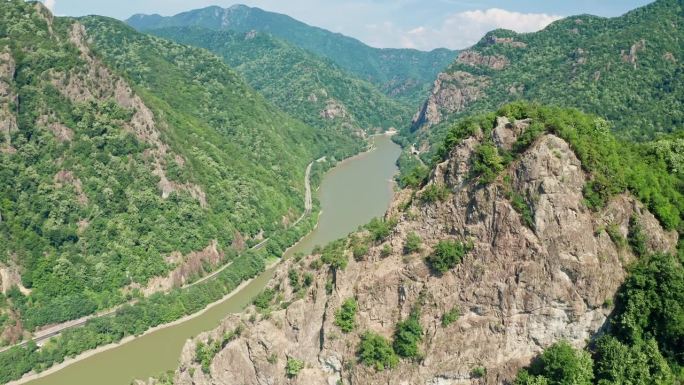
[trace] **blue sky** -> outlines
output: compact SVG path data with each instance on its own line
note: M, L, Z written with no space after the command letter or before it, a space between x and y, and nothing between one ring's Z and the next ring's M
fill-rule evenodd
M473 44L486 32L495 28L507 28L523 32L529 32L541 29L549 23L561 17L584 13L602 16L618 16L631 9L647 4L650 0L427 0L115 0L43 0L59 15L78 16L90 14L98 14L124 19L135 13L158 13L164 15L171 15L184 11L214 5L225 7L238 3L287 14L304 22L355 37L375 47L407 47L427 50L440 47L459 49Z

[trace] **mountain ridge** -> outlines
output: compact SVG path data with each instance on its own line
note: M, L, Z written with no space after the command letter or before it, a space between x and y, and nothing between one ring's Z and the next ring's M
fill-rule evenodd
M430 83L433 77L453 59L455 52L445 49L439 49L428 52L409 49L385 49L373 48L356 39L303 23L289 16L248 7L243 6L236 8L210 7L186 12L170 17L147 17L139 15L126 21L141 31L168 26L200 26L218 30L227 29L243 32L254 30L270 33L295 45L324 57L330 58L341 67L365 80L370 81L378 86L386 94L414 102Z

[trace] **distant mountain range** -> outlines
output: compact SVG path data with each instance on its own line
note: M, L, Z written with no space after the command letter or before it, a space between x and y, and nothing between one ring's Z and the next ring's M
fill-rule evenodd
M383 92L393 97L414 101L421 99L427 86L431 84L438 73L450 64L458 53L447 49L439 49L427 52L410 49L380 49L371 47L353 38L308 25L288 16L242 5L236 5L229 8L214 6L186 12L170 17L163 17L159 15L135 15L128 19L127 23L140 31L145 31L167 27L191 26L219 30L230 30L243 33L253 31L265 32L318 55L329 59L343 69L378 86Z

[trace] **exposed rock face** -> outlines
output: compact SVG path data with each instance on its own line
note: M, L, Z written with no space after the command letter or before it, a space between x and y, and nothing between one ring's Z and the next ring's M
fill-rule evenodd
M638 57L637 56L638 52L643 51L646 47L646 40L642 39L634 44L630 47L629 53L626 53L624 49L621 52L621 57L624 62L632 64L636 70Z
M143 294L147 296L159 292L167 292L174 288L184 286L190 278L204 274L205 265L213 268L220 265L223 261L224 254L218 251L218 242L214 239L205 249L197 252L193 252L185 256L176 252L167 257L167 262L177 265L167 276L151 278L146 287L142 289Z
M478 66L490 68L496 70L502 70L510 63L506 57L499 55L482 55L481 53L474 51L467 50L461 52L457 58L457 62L473 66Z
M489 82L487 76L478 76L462 71L458 71L452 74L440 73L434 84L431 94L423 106L416 114L413 119L413 129L424 128L440 123L445 116L464 110L468 105L484 96L484 90L487 86Z
M617 196L602 212L592 212L584 206L582 189L588 178L568 143L553 135L543 135L493 183L483 186L469 178L471 159L484 134L480 133L453 148L447 161L438 165L429 182L446 185L452 192L446 201L429 204L415 202L402 212L400 208L412 194L409 190L399 193L388 215L399 217L399 224L385 243L373 246L363 261L350 260L348 267L332 276L335 284L331 294L326 294L326 281L332 277L329 271L315 271L313 283L302 299L293 294L288 277L289 268L304 271L317 256L310 256L299 262L288 260L279 267L271 286L282 292L285 309L277 308L268 315L249 320L251 311L229 317L219 328L185 344L175 380L176 384L337 384L497 384L510 380L516 371L549 345L562 339L581 347L604 323L610 310L603 305L614 295L625 276L625 265L635 258L630 251L615 244L604 229L610 224L627 236L629 218L636 215L648 236L651 250L674 251L678 235L665 232L654 217L629 195ZM397 368L380 372L357 363L356 352L360 332L371 330L390 338L395 324L420 303L424 339L419 348L425 357L419 362L402 361ZM439 240L472 241L473 248L458 266L440 277L432 274L423 260ZM193 360L198 341L216 340L242 323L248 324L242 335L219 351L205 374ZM490 138L498 145L508 149L531 122L500 119ZM334 314L345 299L354 297L358 300L357 329L345 336L334 323ZM528 228L507 197L508 188L524 197L532 213L532 226ZM402 256L405 237L413 231L424 241L421 253ZM285 367L288 356L305 362L305 368L293 379L286 378ZM456 306L463 315L449 327L441 327L441 315ZM485 378L474 378L470 373L476 366L488 369ZM386 245L393 251L385 258L380 250Z
M331 120L337 118L345 118L349 116L345 106L340 102L334 99L328 99L326 102L326 106L320 113L320 117L322 118Z
M500 38L494 35L487 36L487 44L492 45L498 44L507 45L516 48L526 48L527 44L523 42L517 41L512 37Z
M11 142L11 133L17 130L17 124L14 110L18 101L17 97L12 88L16 69L16 65L10 50L6 47L0 54L0 151L5 152L14 152Z

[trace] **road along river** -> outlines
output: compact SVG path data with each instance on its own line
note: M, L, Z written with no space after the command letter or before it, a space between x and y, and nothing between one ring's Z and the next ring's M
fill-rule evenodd
M85 384L112 385L129 385L133 379L147 378L176 368L182 347L187 339L217 326L227 314L238 312L252 300L267 284L273 273L271 268L224 299L201 312L171 325L164 326L139 337L86 354L68 366L62 365L60 370L47 372L27 383L31 385L76 385ZM317 228L287 252L288 256L298 252L308 253L317 245L324 245L353 231L374 217L382 216L388 207L392 196L392 178L396 171L395 162L400 153L400 148L392 142L389 136L379 135L371 139L374 143L373 150L344 161L328 172L323 179L318 194L322 210Z

